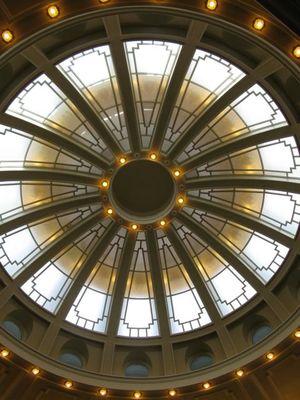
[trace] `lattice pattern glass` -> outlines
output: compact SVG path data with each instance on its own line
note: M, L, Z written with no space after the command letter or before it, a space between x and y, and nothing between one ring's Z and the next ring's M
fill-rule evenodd
M127 128L124 121L124 114L121 102L117 79L111 57L109 46L101 46L78 53L60 63L57 67L77 88L85 97L88 103L92 105L106 127L113 135L118 142L122 147L124 151L129 151L129 144L127 132Z
M137 237L129 274L126 287L119 325L118 334L122 336L139 337L150 337L159 335L156 307L154 298L153 285L149 263L148 250L144 232L140 232Z
M209 324L211 321L206 309L187 271L169 240L169 239L159 231L158 236L158 244L164 280L164 284L166 296L167 308L169 316L169 322L172 335L173 334L185 332L193 330Z
M115 285L116 276L120 262L120 258L124 244L124 239L126 235L126 230L122 227L111 242L90 273L89 277L80 290L77 297L68 314L66 320L83 328L93 330L101 333L105 333L111 306L112 293L116 290ZM102 239L98 236L97 241Z
M170 124L165 136L165 140L163 144L164 151L167 151L176 140L188 130L197 119L219 98L246 75L235 66L224 59L200 49L196 50L188 71L183 82L171 119Z
M139 120L142 145L145 148L149 148L154 126L156 122L161 105L176 63L177 58L181 48L179 44L154 41L133 41L131 42L126 42L125 45L132 82L133 91L136 103L138 120Z

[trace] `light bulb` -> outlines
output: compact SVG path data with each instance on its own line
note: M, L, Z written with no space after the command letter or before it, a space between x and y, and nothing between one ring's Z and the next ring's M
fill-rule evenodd
M261 18L257 18L253 21L253 25L254 29L259 30L259 31L263 29L265 26L265 21Z
M59 16L60 12L59 8L55 5L51 5L53 6L49 6L47 10L47 13L50 18L55 18Z
M2 32L2 38L4 42L8 43L12 41L14 37L13 32L7 29Z

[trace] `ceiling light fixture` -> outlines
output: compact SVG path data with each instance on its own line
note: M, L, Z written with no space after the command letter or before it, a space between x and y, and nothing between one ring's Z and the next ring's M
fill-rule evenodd
M113 213L113 212L112 208L108 208L107 210L107 214L112 215Z
M297 329L294 333L294 335L296 338L300 338L300 329Z
M141 392L137 391L135 392L134 393L134 398L137 399L141 398L142 395Z
M5 358L10 354L8 350L6 349L2 349L0 353L3 358Z
M165 220L161 220L160 222L160 226L163 227L166 225L166 221Z
M69 381L69 380L65 382L64 385L65 387L69 389L69 387L70 389L73 385L72 381Z
M109 184L107 180L103 180L101 183L102 188L106 189L107 188Z
M209 389L211 386L212 385L208 382L206 382L203 384L203 388L205 389Z
M236 375L239 377L242 377L244 374L244 370L242 369L240 369L236 371Z
M111 0L99 0L100 3L107 3Z
M157 155L155 153L151 153L150 156L151 160L153 160L153 161L157 159Z
M38 375L40 373L40 369L36 367L33 367L31 371L33 375Z
M266 358L269 360L270 360L274 359L275 355L273 352L270 352L266 354Z
M174 172L174 176L177 177L181 176L180 175L180 170L176 169Z
M253 26L256 30L260 31L265 27L265 23L264 19L260 18L256 18L253 22Z
M125 157L121 157L119 160L120 164L125 164L126 162L126 158Z
M104 396L108 395L107 394L107 389L106 388L102 388L98 391L99 395Z
M11 30L7 29L3 31L2 32L2 38L4 42L8 43L12 41L14 37L13 32Z
M176 390L175 389L171 389L170 391L169 389L169 395L172 397L176 396Z
M184 202L184 198L180 196L177 200L177 201L181 206Z
M296 58L300 58L300 45L296 46L293 50L293 54Z
M57 18L59 16L60 12L60 11L58 7L59 6L53 5L51 6L49 6L47 10L47 13L50 18Z
M133 230L137 230L138 229L138 225L136 224L132 224L131 227Z
M218 4L217 0L210 0L206 1L206 8L212 11L216 9L218 5Z

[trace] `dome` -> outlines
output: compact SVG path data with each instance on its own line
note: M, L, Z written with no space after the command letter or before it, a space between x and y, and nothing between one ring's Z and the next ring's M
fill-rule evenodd
M256 33L218 20L207 11L199 13L160 6L129 9L105 8L60 22L18 43L18 54L12 50L2 57L10 82L2 97L0 120L0 222L1 303L5 304L2 327L10 341L42 364L45 357L50 358L55 370L59 364L78 380L93 384L100 377L106 386L114 387L117 377L125 389L131 389L137 380L142 388L167 388L177 375L180 385L196 384L200 370L217 377L216 365L222 365L223 373L237 365L244 356L248 363L265 351L266 343L275 343L298 324L293 308L286 307L281 287L297 269L300 194L299 125L295 111L282 85L300 78L293 62ZM101 367L89 360L93 351L100 360ZM298 274L291 292L299 290L300 280ZM30 337L35 329L36 344ZM172 347L173 359L167 355Z

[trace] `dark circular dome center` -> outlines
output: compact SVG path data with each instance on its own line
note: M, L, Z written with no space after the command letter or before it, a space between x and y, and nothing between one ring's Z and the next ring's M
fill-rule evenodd
M115 202L122 210L133 215L140 216L150 216L158 213L166 208L171 202L174 196L174 182L171 175L167 169L159 163L147 160L137 160L128 163L118 170L112 182L112 195Z

